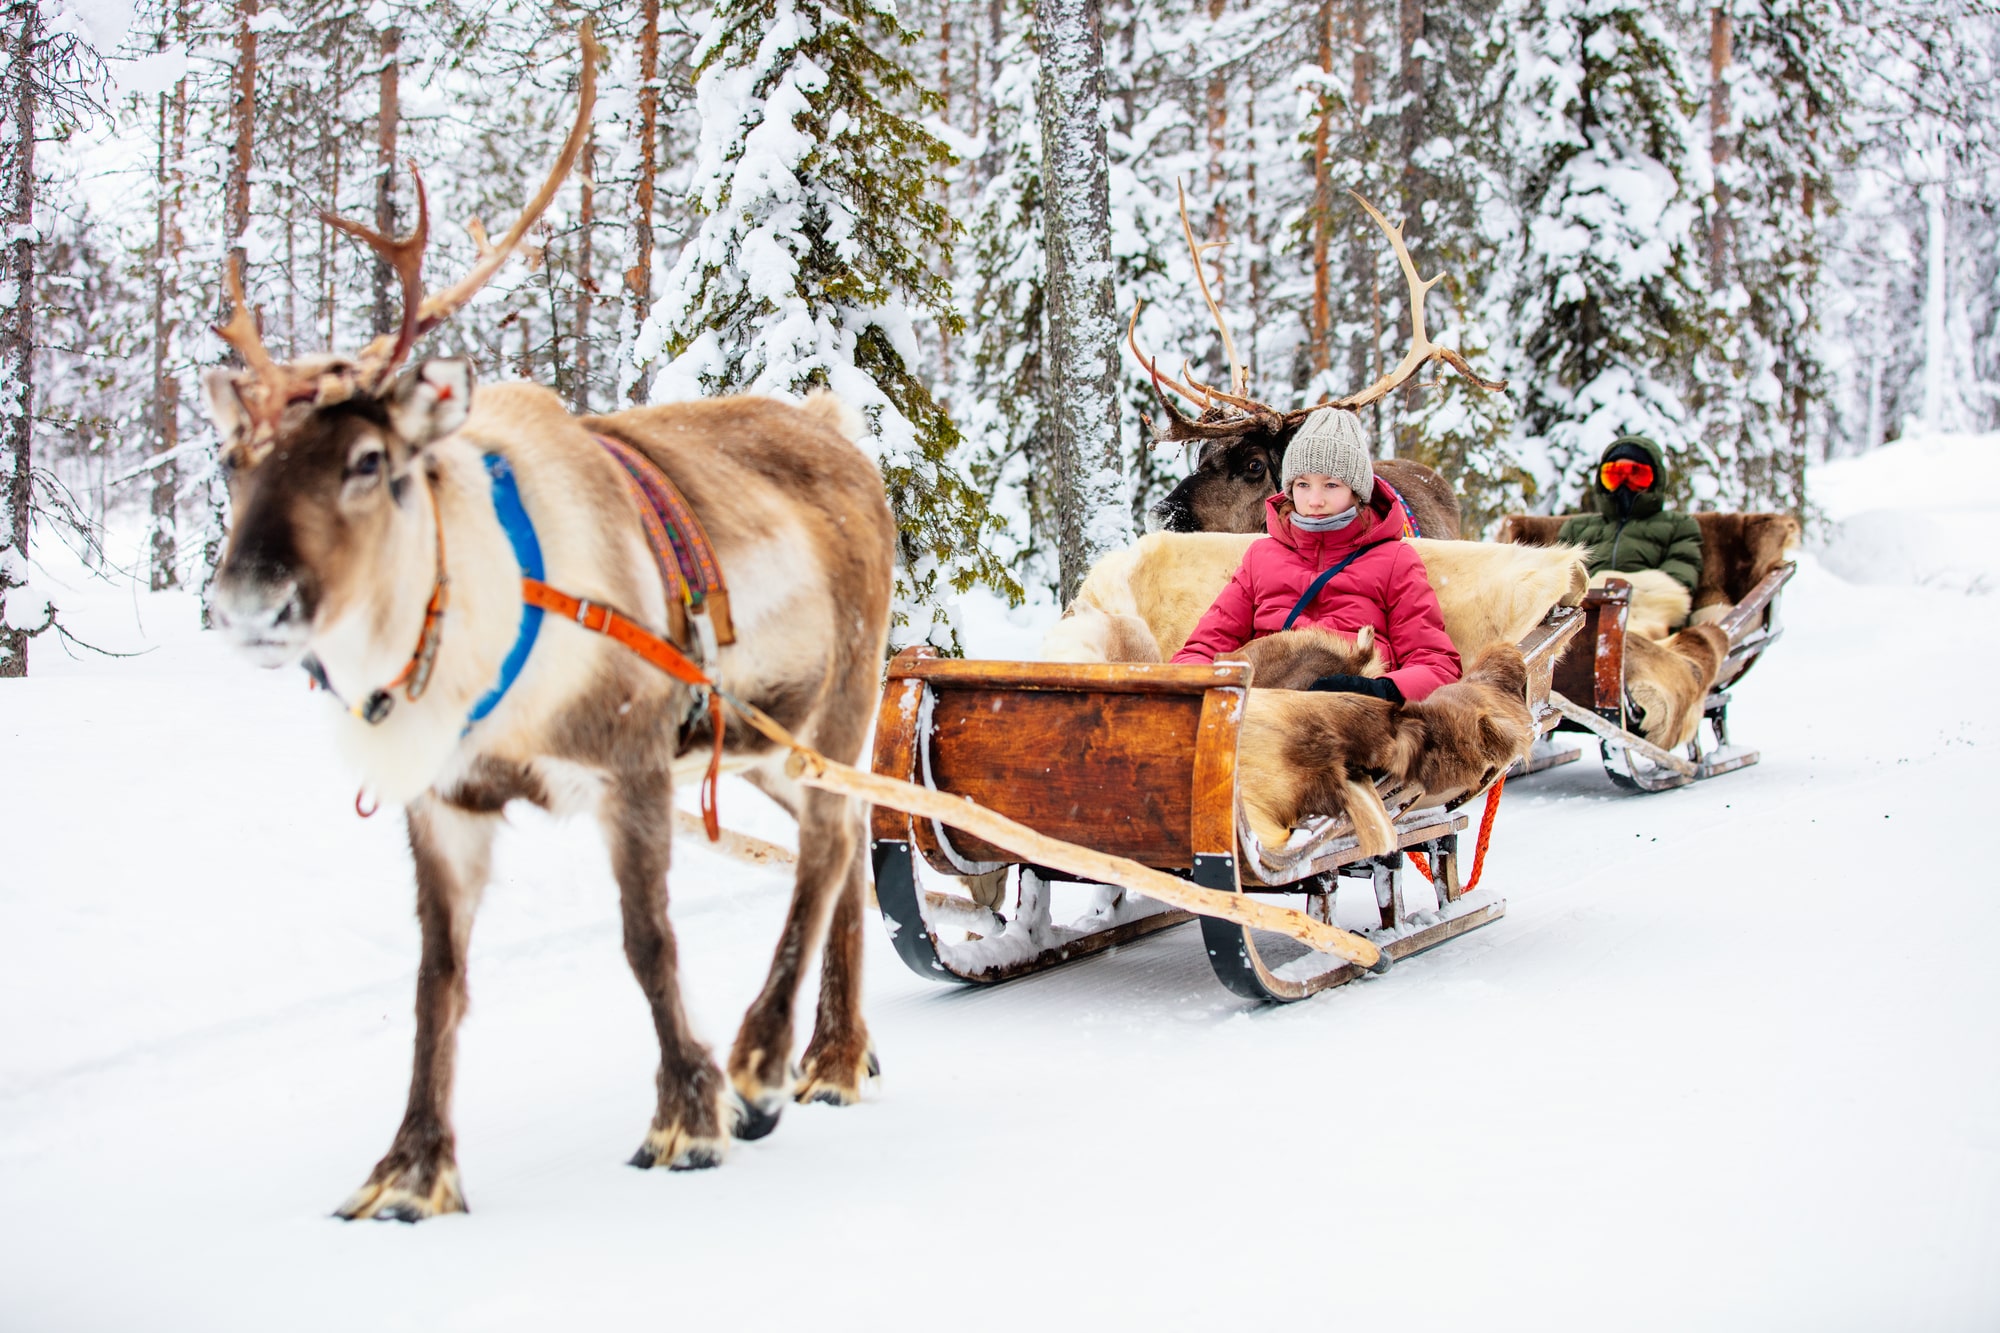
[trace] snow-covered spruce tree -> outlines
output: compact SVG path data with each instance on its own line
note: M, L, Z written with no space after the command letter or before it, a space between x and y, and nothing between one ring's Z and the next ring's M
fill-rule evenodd
M829 388L862 413L873 436L901 538L893 639L959 648L949 598L982 583L1014 598L1019 586L993 553L986 499L958 471L959 430L912 369L917 360L911 306L955 329L948 284L926 261L924 247L947 259L958 226L930 187L949 150L911 116L934 101L888 52L912 37L889 8L864 0L802 5L795 0L723 0L695 54L701 134L694 190L702 224L683 249L639 338L639 360L672 359L656 370L652 396L658 402L739 390L794 397L817 385Z
M1693 197L1706 189L1705 160L1693 151L1689 87L1681 53L1654 6L1634 0L1509 0L1496 23L1510 41L1507 146L1517 191L1521 250L1513 303L1517 359L1508 369L1516 394L1525 451L1547 490L1536 503L1546 509L1579 499L1590 462L1620 433L1648 433L1672 456L1677 483L1705 500L1716 494L1715 461L1697 452L1700 438L1684 401L1688 372L1706 337L1704 297L1696 285Z
M1709 275L1716 298L1717 345L1703 363L1704 432L1718 462L1723 504L1803 512L1810 437L1824 432L1822 403L1827 387L1820 323L1827 218L1834 208L1834 173L1851 148L1850 99L1860 76L1847 26L1831 0L1736 0L1713 11L1713 57L1718 84L1710 102L1716 179L1711 201Z
M990 109L984 129L985 162L977 164L981 178L966 245L958 253L970 260L958 286L966 336L958 359L954 400L973 458L972 474L995 514L1007 520L995 530L996 553L1020 580L1058 589L1057 493L1045 372L1045 261L1042 223L1041 136L1036 96L1040 74L1023 7L1016 5L1016 23L994 51Z

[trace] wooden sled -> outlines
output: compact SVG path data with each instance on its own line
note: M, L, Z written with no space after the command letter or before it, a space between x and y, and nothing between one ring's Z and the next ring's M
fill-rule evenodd
M1556 730L1596 734L1606 775L1618 786L1651 793L1671 789L1757 764L1760 752L1731 743L1727 717L1731 688L1783 633L1778 614L1780 592L1797 571L1795 561L1754 563L1740 547L1745 520L1789 520L1780 515L1700 514L1704 540L1704 567L1700 593L1728 606L1718 623L1730 644L1701 710L1714 740L1705 750L1697 736L1681 756L1655 745L1638 732L1635 709L1625 687L1625 639L1631 587L1615 578L1587 593L1581 608L1584 624L1573 648L1556 664L1551 705L1562 715ZM1533 545L1553 544L1565 517L1514 515L1503 521L1499 539ZM1581 750L1553 745L1545 738L1509 774L1516 777L1577 760Z
M1347 820L1313 820L1282 847L1262 847L1242 817L1237 785L1237 744L1251 672L1247 665L1073 664L946 660L919 646L893 659L877 724L873 771L979 803L1049 836L1127 858L1220 892L1301 894L1312 917L1331 923L1340 879L1363 880L1372 890L1381 928L1366 934L1390 960L1408 957L1500 917L1506 904L1489 890L1460 890L1458 834L1469 822L1456 810L1484 793L1417 809L1417 795L1382 792L1397 834L1397 849L1376 859L1361 856ZM1093 954L1190 919L1188 914L1113 887L1087 885L928 819L876 805L871 827L876 896L897 953L918 974L942 982L994 984ZM1214 973L1232 992L1256 1000L1293 1001L1356 978L1361 968L1284 936L1204 915L1203 939ZM1555 664L1584 623L1576 608L1557 608L1523 640L1532 712L1545 728L1561 720L1548 704ZM1411 851L1428 857L1435 905L1412 908L1405 900L1403 872ZM1053 910L1058 886L1083 899L1079 912L1058 924ZM919 861L961 888L962 893L923 889Z

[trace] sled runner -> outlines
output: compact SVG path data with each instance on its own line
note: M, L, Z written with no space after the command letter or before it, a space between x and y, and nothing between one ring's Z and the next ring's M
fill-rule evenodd
M1714 624L1727 641L1699 709L1712 734L1712 743L1704 750L1697 733L1678 754L1649 740L1642 730L1643 708L1633 700L1634 653L1642 649L1658 657L1657 645L1636 643L1627 631L1633 588L1615 575L1587 594L1581 607L1583 626L1572 649L1556 664L1551 704L1561 715L1558 730L1596 734L1606 774L1620 787L1651 792L1667 790L1756 764L1760 753L1730 742L1727 715L1732 688L1782 633L1778 614L1780 594L1797 569L1790 555L1798 534L1797 522L1784 514L1695 514L1703 533L1703 572L1694 599L1693 624ZM1500 541L1539 546L1554 544L1563 516L1513 515L1502 522ZM1516 777L1576 760L1581 750L1553 746L1545 737L1513 772Z
M1310 820L1279 847L1263 844L1243 816L1237 754L1252 668L1236 661L1205 665L952 661L917 646L892 660L877 724L873 771L988 807L1053 838L1086 845L1231 895L1301 895L1311 916L1331 924L1340 881L1357 880L1370 888L1381 928L1367 934L1388 959L1403 959L1500 917L1506 905L1496 894L1461 884L1459 835L1469 821L1459 810L1488 790L1485 785L1439 804L1377 784L1394 826L1395 848L1382 856L1365 856L1347 818ZM872 816L873 861L878 902L898 954L916 973L942 982L995 983L1094 954L1190 918L1151 900L1032 864L938 821L877 805ZM1203 941L1217 979L1238 995L1261 1000L1293 1001L1355 978L1362 968L1281 934L1202 915ZM1531 714L1542 731L1562 720L1550 704L1554 667L1584 623L1577 609L1557 607L1521 641ZM1406 901L1404 871L1424 866L1433 883ZM963 893L925 889L919 865L926 865ZM1058 895L1079 909L1059 922Z

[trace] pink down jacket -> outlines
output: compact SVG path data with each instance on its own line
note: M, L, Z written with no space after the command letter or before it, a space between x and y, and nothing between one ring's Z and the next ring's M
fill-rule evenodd
M1400 498L1378 482L1373 501L1347 529L1322 534L1300 531L1289 522L1290 502L1278 494L1266 501L1267 536L1251 543L1234 577L1209 608L1173 662L1204 663L1282 628L1289 612L1316 576L1361 546L1388 536L1389 542L1365 553L1332 579L1292 625L1322 627L1352 636L1365 625L1374 627L1377 647L1389 668L1386 673L1407 700L1414 702L1461 676L1461 661L1444 628L1440 607L1418 554L1403 540L1406 518Z

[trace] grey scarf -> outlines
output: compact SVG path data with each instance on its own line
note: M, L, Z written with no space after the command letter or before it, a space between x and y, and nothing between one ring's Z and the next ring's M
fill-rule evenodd
M1291 521L1295 527L1307 532L1322 533L1344 529L1354 521L1359 511L1358 506L1351 506L1338 513L1324 516L1308 517L1294 510L1291 516Z

